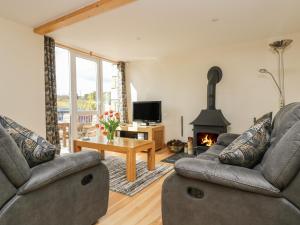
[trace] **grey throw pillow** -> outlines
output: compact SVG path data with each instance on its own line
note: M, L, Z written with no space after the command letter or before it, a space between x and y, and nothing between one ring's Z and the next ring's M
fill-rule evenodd
M11 119L4 116L0 116L0 123L10 135L14 140L20 149L30 167L33 167L41 163L43 163L53 159L55 155L56 151L56 147L45 140L45 139L26 128L20 125Z
M268 147L270 142L270 130L272 119L272 113L268 113L263 116L252 126L245 132L241 135L222 151L219 155L219 159L222 163L240 166L250 168L254 167L258 163L259 163L264 154Z

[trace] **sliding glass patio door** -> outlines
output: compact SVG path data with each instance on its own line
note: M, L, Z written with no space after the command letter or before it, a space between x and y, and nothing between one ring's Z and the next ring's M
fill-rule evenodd
M83 138L90 138L96 136L96 125L98 122L98 115L102 112L110 110L119 111L120 105L118 86L119 85L117 64L96 58L87 56L65 48L56 47L56 66L57 88L57 92L58 120L60 137L61 141L62 153L66 153L72 151L73 149L72 143L74 139Z
M56 50L56 78L57 100L57 104L58 122L59 132L61 147L61 153L69 152L70 146L70 133L71 113L70 115L71 109L71 88L70 83L71 73L70 68L71 70L70 63L70 52L66 49L56 47L55 52Z
M110 110L119 111L120 106L120 102L118 90L118 85L119 85L117 65L107 61L102 61L102 102L102 111L106 111Z
M75 67L74 78L73 76L74 81L72 82L74 87L72 94L74 102L73 101L72 108L73 115L74 121L72 118L73 136L72 134L73 139L76 138L87 138L96 136L96 129L97 119L100 112L99 102L100 98L99 79L100 81L99 65L99 61L83 57L83 56L74 55L73 57L75 57L73 67Z
M102 62L91 57L87 57L62 48L56 47L56 72L57 80L58 112L58 120L62 151L62 153L72 152L73 148L72 143L74 139L83 138L88 138L96 136L96 124L98 123L97 119L101 109L100 98L101 100L101 73L102 69L101 64Z

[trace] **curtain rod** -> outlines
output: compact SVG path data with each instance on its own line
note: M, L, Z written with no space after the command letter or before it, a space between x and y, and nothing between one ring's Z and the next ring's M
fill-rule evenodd
M100 59L116 64L119 62L117 61L116 61L100 56L96 54L91 51L82 50L77 48L71 47L69 46L56 41L55 43L57 46L65 48L71 50L87 55L93 57Z

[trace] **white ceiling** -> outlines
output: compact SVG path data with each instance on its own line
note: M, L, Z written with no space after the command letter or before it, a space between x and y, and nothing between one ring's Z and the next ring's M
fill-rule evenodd
M113 59L128 61L135 60L152 59L197 49L267 38L300 31L300 0L186 0L138 0L138 1L122 7L64 28L50 34L56 39L72 46L92 51ZM29 0L20 2L13 0L4 2L0 0L0 15L5 17L31 26L35 26L93 1L83 0L74 0L70 1L64 0L51 0L51 5L45 0ZM215 19L219 20L213 23Z

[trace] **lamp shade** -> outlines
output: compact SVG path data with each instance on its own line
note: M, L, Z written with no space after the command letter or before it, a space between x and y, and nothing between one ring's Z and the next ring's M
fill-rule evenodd
M289 45L291 44L293 40L289 39L285 39L285 40L276 41L268 45L272 48L275 49L284 49Z

